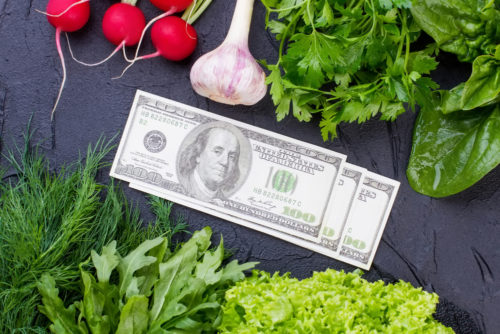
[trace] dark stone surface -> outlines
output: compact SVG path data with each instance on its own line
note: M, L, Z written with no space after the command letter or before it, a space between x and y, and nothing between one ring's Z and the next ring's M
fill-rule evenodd
M194 60L220 43L225 35L232 16L233 0L216 0L195 25L199 35L199 46L192 57L180 63L172 63L160 58L138 62L120 80L112 80L126 65L119 54L102 66L89 68L80 65L70 59L66 43L62 46L67 57L68 80L54 122L50 122L50 111L55 100L61 79L61 69L54 42L54 29L43 16L33 10L45 8L47 0L0 0L0 127L3 150L21 141L31 115L36 140L41 140L54 167L73 160L103 134L110 137L123 129L136 89L140 89L198 107L225 116L346 154L350 162L400 181L401 187L371 271L366 274L367 279L404 280L441 296L437 317L461 333L498 333L500 324L500 248L497 241L500 236L500 169L496 169L467 191L445 199L433 199L414 192L409 186L405 175L415 114L408 112L392 123L378 121L341 126L338 140L326 143L322 142L317 121L306 124L289 117L278 124L275 120L273 107L269 96L253 107L234 107L218 104L196 95L189 86L189 69ZM257 260L261 262L259 268L270 271L292 272L294 276L302 278L310 276L312 272L329 268L353 270L353 267L249 229L176 205L175 213L185 217L193 230L206 225L212 226L216 235L223 234L227 247L235 250L235 256L241 260ZM81 60L92 62L105 58L114 47L104 39L100 29L100 23L105 10L112 2L91 0L92 16L85 28L70 35L74 52ZM264 8L257 0L250 39L250 48L257 59L275 60L277 44L264 29ZM446 89L469 76L470 67L457 62L450 56L443 55L435 79ZM147 1L143 0L138 3L149 19L160 13ZM131 199L144 205L145 200L142 193L126 190ZM151 51L153 46L147 40L143 53ZM108 174L106 169L100 177L105 180Z

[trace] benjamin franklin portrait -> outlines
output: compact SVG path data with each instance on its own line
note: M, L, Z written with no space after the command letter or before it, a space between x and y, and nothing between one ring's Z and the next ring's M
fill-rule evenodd
M203 201L212 202L217 199L225 199L237 190L245 180L249 172L251 161L251 147L248 140L237 127L225 122L212 122L198 126L186 137L181 146L177 161L177 173L179 180L187 195Z

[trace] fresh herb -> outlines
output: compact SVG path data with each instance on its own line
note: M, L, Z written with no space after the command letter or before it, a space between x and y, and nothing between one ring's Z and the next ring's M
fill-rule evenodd
M55 333L90 333L97 334L114 333L121 334L158 333L196 333L213 332L221 320L221 304L226 290L236 282L245 278L243 271L254 267L255 263L238 264L235 260L223 266L224 249L222 241L214 251L209 250L211 233L208 227L194 233L191 239L184 244L175 253L170 253L167 238L158 238L145 241L123 258L116 248L117 243L113 242L103 248L101 255L92 250L92 259L97 278L81 268L82 299L65 308L52 275L45 274L38 285L39 290L43 297L40 309L52 322L50 329Z
M471 186L494 168L500 164L500 66L500 6L495 2L491 1L487 3L466 0L452 1L445 0L437 1L415 1L411 10L416 20L427 33L432 36L442 50L455 53L461 61L472 61L472 72L468 80L449 90L436 91L431 98L422 104L422 110L415 123L412 151L407 171L407 175L411 186L418 192L435 197L442 197L455 194Z
M395 284L386 284L382 281L371 283L361 278L361 272L345 273L329 269L324 272L315 272L312 277L302 280L290 278L288 274L281 276L277 273L273 275L263 272L254 271L253 276L239 283L233 288L227 291L222 324L219 329L221 333L255 334L260 333L428 333L453 333L452 329L446 327L432 318L439 296L414 288L408 283L401 281Z
M106 165L103 160L113 147L101 140L87 151L86 158L61 168L57 173L51 171L49 164L36 145L33 149L27 136L24 149L8 153L6 157L16 175L9 177L5 174L0 183L0 306L0 333L45 333L45 321L37 311L36 306L40 301L40 296L37 292L36 282L43 273L50 272L56 280L64 300L72 300L78 293L77 279L79 275L78 263L85 262L92 249L100 249L114 239L119 239L120 251L128 251L146 239L164 235L168 237L184 229L186 225L181 222L176 224L170 220L170 204L154 198L150 203L157 216L156 224L145 227L139 216L139 211L131 207L118 187L112 184L105 186L96 181L97 172ZM16 158L18 152L22 157Z
M317 1L304 0L262 0L267 10L266 25L280 42L278 63L266 65L270 72L266 82L271 85L270 93L276 108L277 119L282 120L291 111L299 121L310 121L315 113L321 113L321 132L324 140L337 137L337 125L343 122L364 122L377 115L383 120L392 120L405 111L406 102L411 108L428 99L432 89L439 87L427 76L438 64L431 55L433 50L412 51L409 46L418 38L420 31L407 8L411 5L409 0L324 0Z

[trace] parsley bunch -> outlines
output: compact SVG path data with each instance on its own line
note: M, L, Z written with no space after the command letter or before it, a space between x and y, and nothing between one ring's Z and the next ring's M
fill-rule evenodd
M276 108L278 122L291 112L298 120L309 122L315 113L321 113L321 131L324 141L337 137L337 125L343 122L364 122L378 114L382 120L392 120L405 111L405 102L413 109L416 103L423 104L430 99L431 91L439 86L426 75L436 68L437 63L433 56L434 48L411 52L410 45L419 37L420 31L409 11L412 0L262 0L267 10L266 25L280 43L277 64L265 64L270 72L266 80L271 86L270 92Z

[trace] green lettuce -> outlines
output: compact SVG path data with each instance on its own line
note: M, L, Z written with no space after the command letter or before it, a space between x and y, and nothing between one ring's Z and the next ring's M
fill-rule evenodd
M280 276L277 272L273 275L264 272L254 271L252 276L238 283L226 293L226 301L223 307L223 319L219 329L221 333L255 334L260 333L417 333L453 333L452 329L446 327L432 318L439 296L413 287L408 283L401 281L395 284L386 284L381 281L370 283L361 277L361 271L346 273L329 269L323 272L315 272L311 278L300 280L291 277L287 274Z

